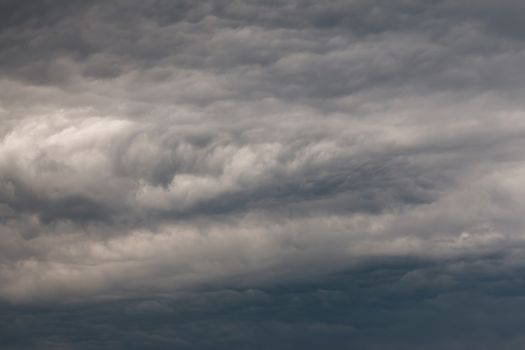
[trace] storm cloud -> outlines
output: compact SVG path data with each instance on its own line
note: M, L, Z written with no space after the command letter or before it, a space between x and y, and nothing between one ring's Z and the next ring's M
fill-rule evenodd
M124 1L0 0L0 348L5 349L351 349L514 349L523 347L525 188L525 124L523 95L525 91L525 5L518 1L351 0L347 1Z

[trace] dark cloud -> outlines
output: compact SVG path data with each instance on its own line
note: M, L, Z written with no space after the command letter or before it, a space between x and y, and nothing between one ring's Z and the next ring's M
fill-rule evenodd
M523 62L523 5L519 2L403 0L307 1L0 1L0 338L4 349L255 349L342 348L383 349L514 349L523 346L522 326L523 184Z
M520 324L523 314L514 310L522 307L521 297L504 294L506 289L519 290L522 284L519 280L521 268L503 268L505 276L500 275L503 270L491 267L502 263L499 256L478 257L474 259L451 261L445 266L439 263L415 259L393 259L370 263L358 268L316 280L265 288L219 289L161 297L113 302L99 302L88 307L82 304L22 307L2 306L2 334L6 348L42 348L109 349L179 348L186 349L227 349L232 347L292 349L301 348L314 349L327 344L333 349L343 349L353 345L368 349L379 349L387 345L394 349L414 349L425 347L432 349L463 348L473 346L483 349L498 347L509 349L522 344L523 340ZM17 322L8 322L15 317ZM429 343L428 337L436 340Z

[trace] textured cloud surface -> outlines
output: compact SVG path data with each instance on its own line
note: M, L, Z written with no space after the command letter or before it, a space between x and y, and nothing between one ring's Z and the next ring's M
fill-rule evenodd
M525 124L523 95L525 91L525 6L519 1L350 0L346 1L124 1L0 0L0 348L5 349L271 349L516 349L524 346L525 229Z

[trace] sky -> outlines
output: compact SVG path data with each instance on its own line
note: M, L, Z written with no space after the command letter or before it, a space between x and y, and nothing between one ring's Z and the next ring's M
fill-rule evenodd
M525 348L525 152L525 2L516 0L209 0L0 0L0 350L277 349L501 350Z

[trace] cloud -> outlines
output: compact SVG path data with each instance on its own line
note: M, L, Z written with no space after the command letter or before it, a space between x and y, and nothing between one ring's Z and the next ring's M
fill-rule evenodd
M435 348L517 348L524 342L519 330L521 302L523 179L523 54L520 2L456 1L298 1L152 1L139 1L2 1L0 12L0 315L6 349L89 349L154 348L319 348L331 341L334 348ZM475 329L491 329L480 335Z

